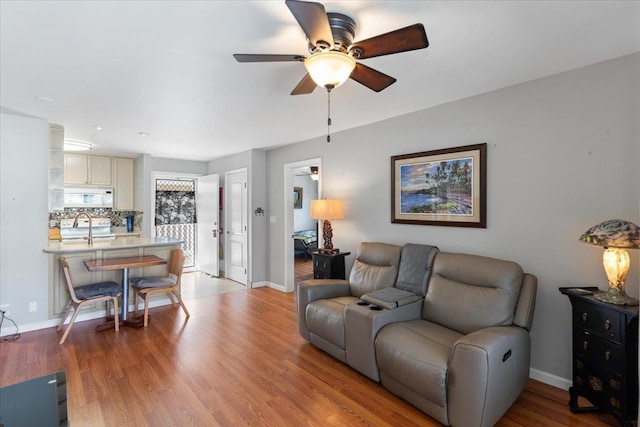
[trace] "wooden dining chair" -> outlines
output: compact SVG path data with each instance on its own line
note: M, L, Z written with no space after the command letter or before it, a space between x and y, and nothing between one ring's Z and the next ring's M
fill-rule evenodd
M144 299L144 327L148 327L149 296L156 294L166 294L169 298L174 308L177 307L176 302L173 297L177 298L177 301L184 311L187 319L190 315L180 295L180 289L184 260L184 254L181 248L172 249L168 264L168 275L164 277L151 277L131 278L130 282L135 293L134 317L138 312L139 298Z
M70 295L70 300L56 330L60 331L64 323L72 308L74 309L73 315L61 338L59 344L63 344L72 327L79 312L82 306L104 301L107 302L107 317L109 314L109 301L113 306L115 331L119 331L118 306L118 302L117 298L122 294L122 286L116 282L112 281L93 283L74 287L70 268L69 264L65 258L61 256L60 260Z

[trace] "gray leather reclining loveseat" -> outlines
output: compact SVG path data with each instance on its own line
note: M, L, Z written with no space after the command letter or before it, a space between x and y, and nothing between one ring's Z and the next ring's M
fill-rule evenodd
M357 252L348 280L323 279L302 281L297 286L298 317L300 333L309 342L367 376L444 424L458 427L494 425L512 404L524 388L529 376L530 354L530 330L534 312L537 281L535 276L524 273L519 265L513 262L474 255L442 252L430 245L408 244L402 247L384 243L362 243Z

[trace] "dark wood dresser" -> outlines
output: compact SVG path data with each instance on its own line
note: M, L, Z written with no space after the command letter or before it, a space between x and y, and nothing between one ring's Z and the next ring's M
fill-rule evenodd
M637 421L638 407L638 307L608 304L597 300L591 295L581 294L573 288L560 288L560 292L568 296L572 305L573 353L573 385L569 390L570 397L569 406L573 413L600 411L608 412L618 419L623 426L631 426L633 421ZM578 402L579 395L589 400L594 407L579 407ZM598 288L588 287L583 289L598 293Z
M314 279L345 279L345 257L351 253L349 252L340 252L331 254L320 251L311 251L313 262Z

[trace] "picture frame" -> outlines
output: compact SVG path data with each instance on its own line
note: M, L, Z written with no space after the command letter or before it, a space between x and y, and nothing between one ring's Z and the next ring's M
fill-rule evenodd
M303 188L301 187L294 187L293 192L293 199L294 209L302 209L303 192Z
M463 227L486 228L486 185L487 143L478 144L393 156L391 158L391 223Z

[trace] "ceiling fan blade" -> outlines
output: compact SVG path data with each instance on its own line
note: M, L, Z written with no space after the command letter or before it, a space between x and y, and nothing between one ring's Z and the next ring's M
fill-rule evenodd
M307 73L294 89L291 93L291 95L309 94L313 92L318 85L314 82L309 73Z
M351 74L350 78L367 87L377 92L379 92L396 82L396 79L383 73L359 63L357 63L355 68Z
M275 54L234 54L233 56L237 61L242 63L247 62L285 62L292 61L303 62L306 57L299 55Z
M408 51L425 48L429 46L429 44L423 24L418 23L413 25L367 39L362 41L356 42L350 46L349 51L352 52L356 51L361 54L353 56L359 59L363 59Z
M286 0L285 3L306 35L310 43L314 46L318 46L318 42L322 42L326 43L325 49L334 45L334 41L333 36L325 8L321 3L293 0Z

